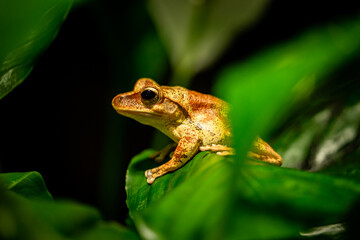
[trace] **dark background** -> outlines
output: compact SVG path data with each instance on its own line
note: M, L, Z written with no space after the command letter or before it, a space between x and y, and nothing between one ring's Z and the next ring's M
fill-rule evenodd
M71 199L96 206L107 219L125 220L127 213L125 201L126 195L124 188L126 167L132 156L151 146L153 129L117 115L111 106L111 100L116 94L131 90L136 80L141 77L158 77L145 75L134 66L134 54L140 41L146 34L155 32L155 28L147 12L144 1L119 3L119 1L101 0L84 3L75 6L64 23L57 37L47 50L42 54L29 77L12 92L0 101L0 126L2 126L0 141L0 165L3 172L38 171L42 174L50 191L56 199L63 198ZM271 2L264 15L253 27L237 37L219 61L208 70L197 75L192 83L191 88L203 92L211 92L212 83L221 69L232 62L242 60L267 47L293 37L311 27L345 18L359 13L360 4L355 1L342 2L339 4L320 1L293 1L280 0ZM157 81L165 83L171 73L169 65L165 63L163 73Z

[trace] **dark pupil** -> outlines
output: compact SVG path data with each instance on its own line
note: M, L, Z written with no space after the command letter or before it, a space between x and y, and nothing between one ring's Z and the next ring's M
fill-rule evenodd
M143 99L148 100L149 100L155 97L156 95L157 94L153 91L149 90L146 90L142 92L141 95Z

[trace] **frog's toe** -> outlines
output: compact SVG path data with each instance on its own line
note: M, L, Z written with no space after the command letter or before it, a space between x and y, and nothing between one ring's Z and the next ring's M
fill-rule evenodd
M145 172L145 177L147 178L147 182L148 184L152 184L155 180L155 177L153 177L153 172L152 174L151 169L147 170Z
M147 182L150 186L155 180L155 178L151 177L152 178L147 178Z
M145 171L145 177L148 178L152 176L152 174L151 169L149 169Z
M215 153L218 155L223 156L235 155L234 152L235 151L220 151Z

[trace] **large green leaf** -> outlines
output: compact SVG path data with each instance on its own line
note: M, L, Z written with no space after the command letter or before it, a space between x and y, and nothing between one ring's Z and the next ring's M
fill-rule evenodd
M281 168L258 162L245 162L241 170L235 172L237 179L233 178L235 163L230 159L203 152L198 154L187 164L181 169L157 179L153 185L147 185L144 172L150 165L151 160L146 157L152 152L146 151L134 158L130 164L127 176L127 202L130 212L140 233L146 239L150 238L169 239L224 239L239 238L260 239L296 237L299 232L311 227L338 222L360 194L360 185L349 180L316 173L309 173L291 169Z
M204 161L203 157L207 154L203 153L199 153L194 159L201 159L193 161L192 160L179 170L161 177L161 181L156 181L150 187L145 180L144 171L155 166L156 164L147 158L153 151L147 150L137 156L132 160L127 172L126 180L127 202L130 212L130 216L133 216L135 212L145 209L154 201L161 199L170 192L175 189L190 177L192 179L195 177L200 177L204 175L215 174L208 171L215 171L213 170L222 171L221 169L227 166L222 164L222 160L226 158L215 157L207 159L206 164L200 164ZM218 167L211 168L213 165Z
M0 182L9 190L30 199L41 199L45 200L52 199L51 195L47 189L46 185L41 175L37 172L20 172L16 173L4 173L0 174Z
M0 99L7 94L27 77L31 71L36 57L49 45L56 35L62 22L71 8L72 0L13 0L11 1L1 1L0 4L0 91Z
M220 223L217 221L223 218L227 208L228 203L227 199L229 191L229 184L232 174L228 159L215 155L211 155L205 152L197 154L194 158L183 167L173 173L164 176L156 180L152 185L148 185L144 176L144 172L147 168L155 166L148 157L151 151L146 151L136 156L131 162L127 174L126 182L127 196L127 202L130 212L141 235L146 239L193 239L197 231L206 231L207 228L218 230L218 227L212 225ZM197 237L205 237L201 235Z

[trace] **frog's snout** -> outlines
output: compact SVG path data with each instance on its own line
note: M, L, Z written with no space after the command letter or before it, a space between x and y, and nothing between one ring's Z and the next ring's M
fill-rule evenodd
M137 104L137 94L136 94L132 92L126 92L128 93L123 93L119 94L113 98L112 103L113 108L118 111L119 110L129 110L135 108Z
M123 94L119 94L114 97L112 101L112 106L116 109L129 105L129 94L127 93L121 93Z
M120 107L121 101L121 95L119 95L115 96L112 100L112 105L115 110L119 105Z

